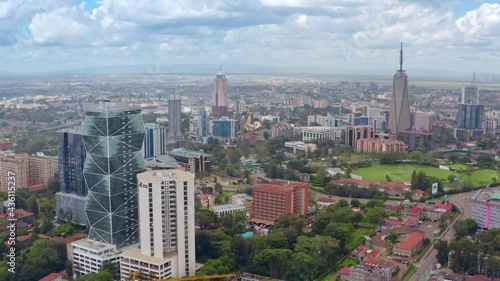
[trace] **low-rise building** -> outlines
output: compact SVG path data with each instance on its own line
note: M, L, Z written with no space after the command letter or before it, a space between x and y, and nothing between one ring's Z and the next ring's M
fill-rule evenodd
M121 252L117 250L115 245L111 245L88 239L83 239L70 243L72 244L68 248L70 258L73 262L73 267L74 277L95 273L102 269L103 265L108 264L114 264L119 265Z
M390 195L397 196L402 196L406 192L411 190L410 186L398 181L391 182L379 181L370 181L351 178L344 178L337 180L332 180L331 182L336 184L343 185L353 185L364 188L374 187L378 188L381 192L385 192Z
M215 196L212 194L200 194L198 197L199 201L200 200L202 208L204 209L208 209L215 205Z
M7 211L6 221L11 221L11 222L15 221L16 227L16 229L30 229L34 226L35 220L35 214L21 209L14 209L14 211L13 212Z
M417 251L421 248L423 244L424 236L419 232L414 232L405 238L400 242L394 245L393 250L393 255L397 256L410 257L414 256Z
M239 193L232 196L231 197L231 203L233 204L237 204L243 206L244 206L247 211L247 212L251 213L252 207L252 203L253 199L252 196L249 195L245 193Z
M227 205L222 205L212 206L211 209L213 211L220 217L224 215L231 214L237 211L241 211L246 212L246 210L244 206L237 204L225 204Z
M203 152L185 149L186 148L177 148L179 149L174 149L168 153L172 157L187 171L192 173L199 172L211 172L211 163L208 158L212 155Z
M290 142L285 142L284 147L285 145L285 153L287 153L291 155L295 155L298 152L302 152L306 153L315 151L317 148L316 144L312 143L306 143L302 141L288 141Z

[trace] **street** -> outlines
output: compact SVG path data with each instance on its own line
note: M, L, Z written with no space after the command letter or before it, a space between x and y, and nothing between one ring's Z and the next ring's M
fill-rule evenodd
M459 219L453 221L447 228L447 229L441 237L441 239L446 240L451 240L455 234L453 226L456 221L466 219L471 217L471 204L469 204L467 199L479 191L473 191L471 192L462 193L449 196L448 200L458 208L462 212ZM428 270L432 269L437 262L436 256L437 254L437 250L433 249L430 253L422 262L415 264L417 268L417 273L413 275L410 281L420 281Z

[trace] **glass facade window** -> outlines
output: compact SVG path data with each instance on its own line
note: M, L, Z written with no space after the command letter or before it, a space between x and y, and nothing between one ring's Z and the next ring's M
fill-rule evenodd
M145 165L142 153L142 148L145 132L140 110L131 108L123 104L107 102L102 102L98 104L84 104L85 116L82 132L83 139L87 152L83 173L88 192L88 197L85 209L90 226L89 239L117 246L118 249L138 242L139 235L138 231L137 186L136 174L145 171Z

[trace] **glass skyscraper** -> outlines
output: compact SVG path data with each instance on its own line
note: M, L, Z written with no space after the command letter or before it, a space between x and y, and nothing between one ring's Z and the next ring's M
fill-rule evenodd
M76 127L74 128L66 129L59 131L59 154L58 159L61 188L61 192L75 194L81 196L87 196L87 190L83 181L83 169L86 153L81 133L81 128Z
M85 208L90 226L89 239L113 245L119 248L139 242L137 195L137 174L145 171L145 165L142 153L142 148L145 132L140 109L131 108L127 104L108 102L101 102L97 104L84 104L85 118L82 131L83 139L87 152L83 173L88 192L88 198Z
M59 131L59 153L58 157L61 191L56 193L56 209L58 219L62 221L69 221L83 226L87 226L87 217L85 211L85 206L87 198L87 188L84 182L83 172L86 155L86 150L84 144L80 126Z

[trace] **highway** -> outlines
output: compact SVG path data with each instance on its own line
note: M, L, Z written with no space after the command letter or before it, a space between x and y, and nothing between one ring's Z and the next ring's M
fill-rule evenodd
M442 234L441 239L446 240L450 240L454 237L455 233L453 226L456 221L466 219L471 217L471 205L467 201L468 198L474 195L477 191L472 191L474 192L469 192L452 195L448 197L449 202L455 205L462 213L458 220L454 220L447 228L443 235ZM421 281L424 276L428 270L432 269L437 262L437 250L433 249L424 260L414 265L417 267L417 273L413 275L410 281Z

